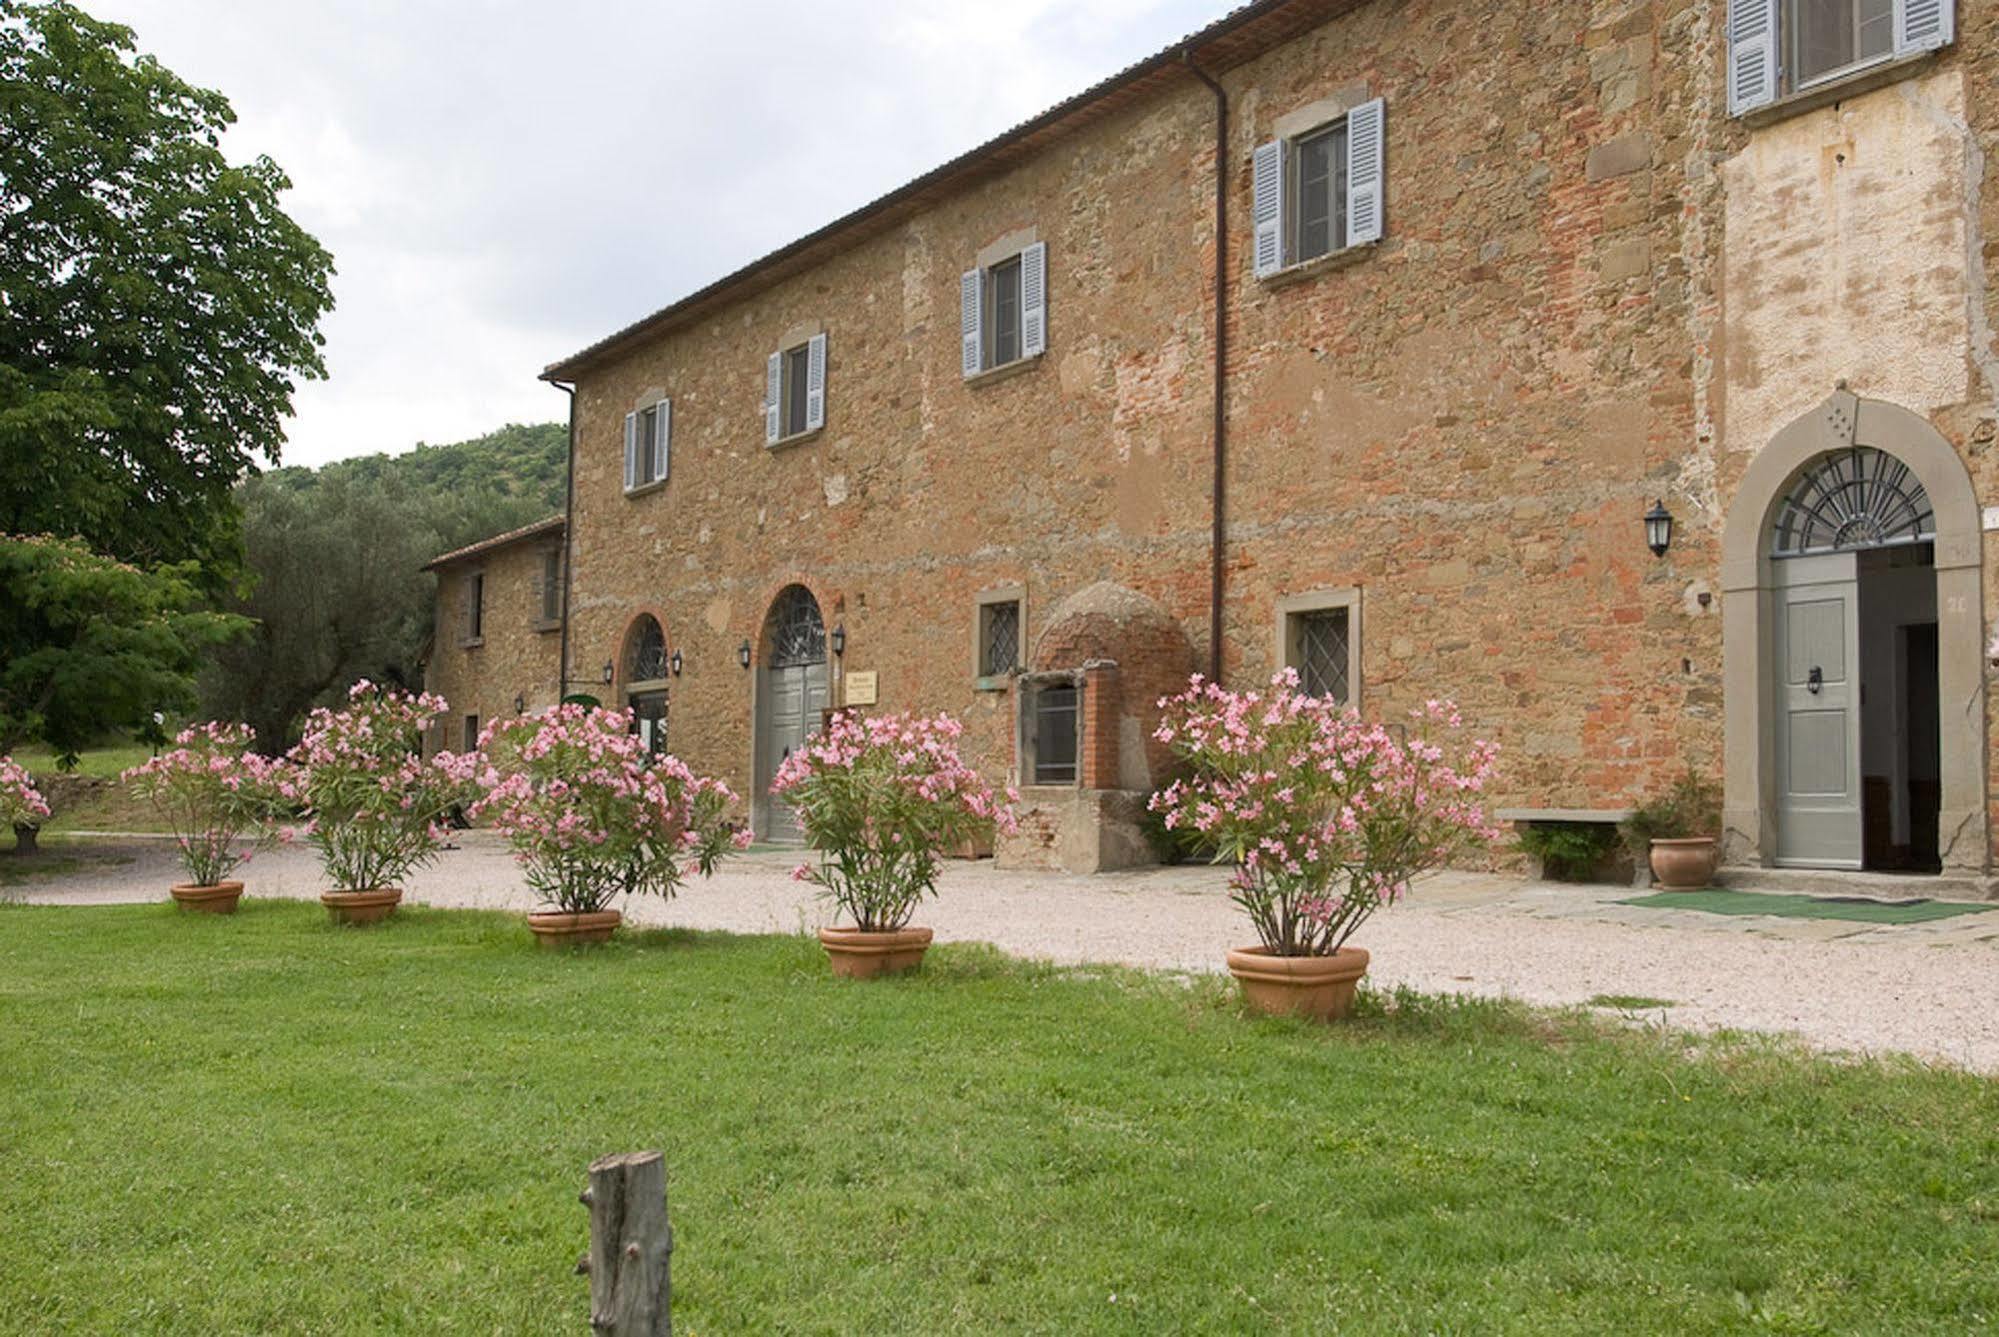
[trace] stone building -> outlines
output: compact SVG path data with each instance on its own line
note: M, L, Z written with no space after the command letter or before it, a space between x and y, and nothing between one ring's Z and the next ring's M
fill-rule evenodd
M438 556L423 569L437 575L437 601L432 640L424 660L426 689L445 698L451 712L433 725L425 751L466 750L475 744L484 723L548 706L559 699L561 692L562 565L565 520L558 516Z
M1164 760L1148 742L1150 701L1193 667L1241 684L1292 663L1312 686L1384 717L1446 695L1504 749L1500 808L1518 819L1615 816L1689 766L1725 781L1728 855L1738 866L1933 867L1981 879L1990 867L1992 741L1985 714L1988 524L1996 526L1998 196L1985 164L1999 137L1999 5L1934 0L1259 0L957 159L550 367L544 379L573 389L567 683L623 702L647 618L671 652L663 726L675 753L755 794L759 829L787 833L767 779L829 705L955 711L987 766L1020 781L1033 811L1013 860L1093 867L1141 856L1131 816ZM1647 512L1672 520L1662 553L1648 546Z

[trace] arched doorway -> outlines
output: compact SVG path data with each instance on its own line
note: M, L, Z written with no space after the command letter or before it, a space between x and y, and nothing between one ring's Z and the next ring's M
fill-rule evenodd
M756 793L754 827L760 838L776 843L795 844L803 841L803 833L791 808L770 793L770 784L783 761L816 731L829 698L826 634L818 601L804 585L790 585L780 592L767 613L762 634L755 728Z
M627 633L621 676L625 690L625 705L633 717L632 731L639 736L649 754L656 756L664 754L668 747L667 735L669 692L667 648L663 629L657 619L647 613L636 619Z
M1780 432L1749 466L1731 508L1724 536L1727 857L1734 862L1823 868L1984 871L1987 856L1984 691L1979 515L1968 476L1954 449L1922 417L1842 391Z

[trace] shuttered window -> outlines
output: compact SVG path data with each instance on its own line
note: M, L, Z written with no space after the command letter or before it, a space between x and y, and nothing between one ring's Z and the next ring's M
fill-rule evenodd
M1382 235L1385 155L1385 103L1379 98L1353 108L1346 116L1293 138L1267 142L1256 149L1252 160L1254 269L1262 278L1347 248L1379 241Z
M626 415L624 435L624 489L629 492L666 480L669 472L671 425L671 400L663 399Z
M768 445L823 428L825 419L827 370L827 335L822 333L772 354L768 358L765 397L766 435Z
M961 278L961 331L962 373L965 378L1045 353L1047 337L1047 244L1038 242L985 268L967 271Z
M1729 111L1737 115L1774 102L1782 97L1831 84L1892 59L1938 48L1954 40L1954 0L1727 0L1727 76Z

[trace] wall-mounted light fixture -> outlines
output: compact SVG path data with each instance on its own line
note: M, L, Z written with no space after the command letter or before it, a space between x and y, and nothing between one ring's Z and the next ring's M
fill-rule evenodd
M613 661L606 661L601 670L601 681L607 685L613 682L614 678L615 668Z
M752 660L752 648L749 640L745 638L740 645L737 652L738 661L741 667L746 670L750 668Z
M670 671L673 677L681 676L683 668L683 657L681 651L677 648L672 652L669 662Z
M526 702L523 694L517 694L513 702L513 707L517 715L524 713Z
M1663 504L1663 500L1655 500L1654 504L1644 515L1644 523L1647 545L1656 557L1663 557L1670 547L1674 522L1673 517Z
M838 624L832 631L829 638L832 651L836 657L843 656L846 642L846 635L843 624Z

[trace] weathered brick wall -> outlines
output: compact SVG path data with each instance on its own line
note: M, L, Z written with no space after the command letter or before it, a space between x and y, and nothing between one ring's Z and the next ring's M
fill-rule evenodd
M1684 761L1718 769L1723 715L1718 563L1722 518L1748 460L1776 426L1824 399L1836 375L1923 412L1962 451L1983 499L1998 496L1991 450L1998 393L1999 191L1983 179L1999 134L1999 11L1960 3L1958 42L1913 78L1771 127L1749 127L1724 115L1721 0L1564 0L1496 5L1413 0L1369 5L1225 75L1231 99L1229 548L1223 658L1231 679L1270 672L1276 599L1306 589L1360 587L1363 708L1382 715L1446 694L1503 747L1502 806L1622 807ZM674 748L700 769L749 784L752 679L734 661L780 587L804 577L849 638L843 667L878 672L882 708L952 709L968 719L973 749L998 772L1011 757L1012 693L974 692L967 646L979 589L1025 586L1030 646L1058 601L1100 579L1137 590L1167 608L1202 663L1207 637L1212 101L1191 78L1183 91L1106 118L1022 167L581 378L572 671L592 681L638 607L655 607L688 666L674 686ZM1249 154L1281 117L1324 98L1388 99L1387 233L1357 262L1278 287L1249 274ZM957 282L982 246L1026 227L1049 244L1050 351L1031 371L980 386L959 379ZM818 439L767 451L760 416L764 360L785 331L816 323L830 333L829 423ZM674 478L631 501L620 495L620 421L643 396L662 390L675 398ZM1824 293L1771 269L1777 257L1830 247L1857 262ZM1664 561L1645 550L1639 517L1663 496L1681 523ZM1150 700L1131 681L1142 665L1120 659L1121 700ZM1897 144L1922 149L1917 168L1891 160Z
M448 701L450 710L432 729L426 750L462 748L465 715L477 714L482 725L514 713L515 698L522 698L528 711L543 709L559 700L559 624L542 621L543 556L550 546L559 546L559 538L519 542L446 567L439 572L434 640L426 670L425 687ZM483 634L480 644L468 644L465 636L471 574L485 572Z

